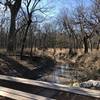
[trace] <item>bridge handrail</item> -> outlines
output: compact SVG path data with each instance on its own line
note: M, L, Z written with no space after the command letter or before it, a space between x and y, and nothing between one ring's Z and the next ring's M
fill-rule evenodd
M0 96L8 97L8 98L16 100L56 100L54 99L53 99L41 96L34 94L32 94L24 92L17 90L12 89L0 86Z
M41 87L50 89L57 90L69 93L72 93L80 95L92 97L96 98L100 98L100 91L98 90L94 90L82 88L76 87L70 87L66 85L56 84L58 83L52 83L40 81L35 80L27 79L16 77L8 76L4 75L0 75L0 79L3 80L12 81L13 82L17 82L25 84L30 85Z

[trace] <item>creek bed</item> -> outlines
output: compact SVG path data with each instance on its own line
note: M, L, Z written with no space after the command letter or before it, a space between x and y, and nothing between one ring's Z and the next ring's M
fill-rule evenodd
M52 72L49 73L45 75L40 79L39 80L50 82L55 83L64 84L68 85L74 82L78 82L76 81L80 80L81 71L76 69L75 67L68 64L63 64L61 65L56 65Z

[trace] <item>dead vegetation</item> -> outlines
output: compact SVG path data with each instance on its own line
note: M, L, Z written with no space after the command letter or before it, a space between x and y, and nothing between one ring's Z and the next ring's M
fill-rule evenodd
M82 73L80 76L81 81L85 81L91 79L100 80L100 50L98 51L94 49L93 49L92 53L90 49L89 48L89 53L87 53L85 54L83 49L78 49L74 52L76 52L76 55L72 55L70 56L68 52L69 52L69 50L65 48L61 49L60 48L56 48L55 53L55 59L58 65L59 64L66 64L66 63L70 64L75 67L76 70L80 70ZM54 52L52 48L48 48L50 49L45 50L44 55L47 56L51 56L49 57L54 58L53 53ZM38 52L35 54L42 55L43 55L42 50L38 50L37 48L36 52ZM27 49L26 51L28 51Z
M82 69L83 70L85 75L84 76L86 75L86 79L91 79L100 80L100 51L96 51L98 52L94 52L86 54L81 55L77 57L76 62L78 66L78 68Z

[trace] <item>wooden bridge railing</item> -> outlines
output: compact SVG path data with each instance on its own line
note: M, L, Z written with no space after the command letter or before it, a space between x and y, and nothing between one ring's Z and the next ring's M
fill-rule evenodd
M86 97L95 98L93 99L84 99L87 100L100 100L100 91L98 90L93 90L81 88L67 87L69 86L59 84L46 82L34 80L27 79L15 77L10 76L0 75L0 80L4 80L12 82L22 83L23 84L35 86L44 88L49 89L50 89L63 92L64 93L68 93L82 96ZM44 99L35 99L38 100L44 100ZM23 93L26 94L23 96L27 95L26 96L29 94ZM47 98L46 97L45 100L49 100ZM19 94L21 94L20 91ZM0 95L2 95L1 92ZM66 99L61 99L64 100ZM67 99L70 100L72 99ZM79 100L81 99L76 99ZM1 91L1 87L0 89ZM22 100L24 100L23 98Z
M0 96L2 96L10 98L16 100L55 100L50 98L49 98L37 95L24 92L12 89L0 86Z

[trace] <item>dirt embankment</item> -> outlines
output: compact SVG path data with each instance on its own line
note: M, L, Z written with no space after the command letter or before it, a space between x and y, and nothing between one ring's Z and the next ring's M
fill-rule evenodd
M82 69L84 72L84 77L86 74L88 80L89 79L93 79L97 80L95 79L100 80L100 51L96 51L98 52L94 52L86 54L85 54L78 56L76 60L75 61L76 64L78 68Z
M59 62L71 64L70 65L75 68L78 72L77 73L79 72L80 74L80 76L79 76L81 80L82 81L86 81L91 79L96 80L100 80L100 49L99 51L95 50L91 52L90 52L86 54L85 54L82 52L78 51L76 55L72 56L66 55L68 56L64 59L60 59Z
M28 78L33 79L37 79L43 75L43 74L47 72L47 70L53 69L52 68L54 65L55 64L53 60L49 57L33 56L34 57L24 56L24 59L22 60L20 60L18 56L17 58L14 56L8 56L1 54L0 55L0 74L7 75L15 76L20 77Z

